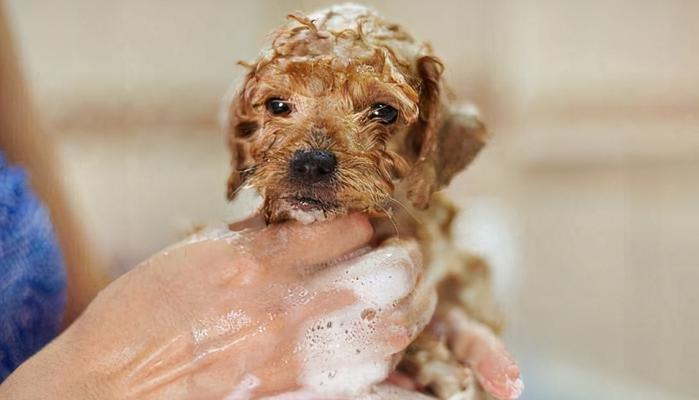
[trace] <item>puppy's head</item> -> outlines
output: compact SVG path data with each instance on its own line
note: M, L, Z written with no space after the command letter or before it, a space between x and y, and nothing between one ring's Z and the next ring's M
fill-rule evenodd
M229 144L233 154L232 160L233 170L228 183L228 197L232 200L241 186L254 187L264 199L264 211L268 221L277 221L290 218L311 220L352 211L379 214L389 210L395 190L403 190L415 207L427 208L431 194L444 185L473 158L483 144L484 128L476 119L461 119L444 105L440 97L442 65L425 44L417 43L397 25L386 22L366 8L355 6L339 6L309 16L289 15L293 22L275 32L271 45L251 67L242 87L229 105Z

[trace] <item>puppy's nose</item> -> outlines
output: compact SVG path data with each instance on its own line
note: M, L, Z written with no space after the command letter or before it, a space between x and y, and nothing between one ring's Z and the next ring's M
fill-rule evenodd
M313 183L328 180L336 169L337 162L335 156L332 152L321 150L297 150L291 158L289 166L291 177L301 182L308 183Z

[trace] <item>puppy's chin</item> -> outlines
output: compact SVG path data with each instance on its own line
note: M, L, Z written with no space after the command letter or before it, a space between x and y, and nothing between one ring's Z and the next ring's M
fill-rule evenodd
M305 224L331 219L338 216L346 215L353 212L358 212L370 218L379 218L387 216L387 211L391 206L375 206L361 202L341 202L336 196L318 197L307 197L296 194L294 195L269 195L264 198L262 210L268 224L278 223L291 220L295 220Z
M307 224L332 218L339 215L344 215L348 213L348 209L334 204L323 203L315 199L299 197L286 197L274 200L266 199L263 206L268 223L276 223L291 220L295 220Z

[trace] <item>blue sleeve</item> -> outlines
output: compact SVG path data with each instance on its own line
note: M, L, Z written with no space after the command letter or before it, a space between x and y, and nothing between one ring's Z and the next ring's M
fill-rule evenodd
M38 200L31 189L24 170L8 165L0 151L0 383L25 360L40 349L59 333L65 301L66 278L62 258L47 211Z

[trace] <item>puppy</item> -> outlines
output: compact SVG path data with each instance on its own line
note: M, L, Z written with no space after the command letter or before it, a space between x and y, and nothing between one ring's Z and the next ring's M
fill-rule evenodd
M439 301L432 323L406 352L398 367L400 381L441 398L481 398L482 388L501 397L516 397L517 388L499 392L498 385L481 378L479 385L467 363L470 345L462 343L463 331L474 323L488 335L501 330L501 316L490 296L488 268L483 261L455 250L450 229L457 210L437 192L472 161L485 144L488 132L474 113L446 101L442 79L443 65L427 44L416 41L400 26L386 21L368 8L342 4L307 16L297 13L289 15L291 22L274 32L270 45L252 65L241 87L228 104L228 137L233 169L228 182L228 199L233 200L241 187L254 188L263 198L262 211L268 224L291 219L310 222L356 211L373 217L378 240L395 234L417 238L427 262L425 277L438 292ZM518 369L515 376L506 371L505 385L517 385Z

